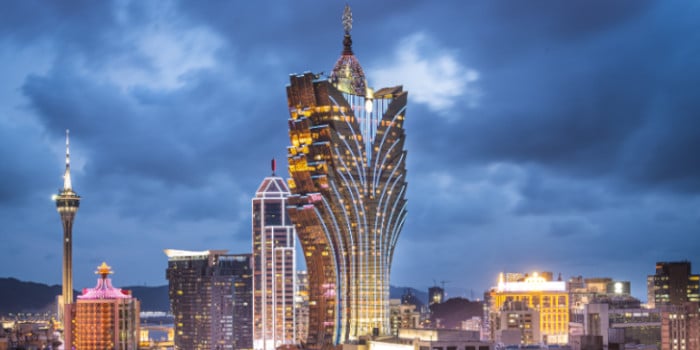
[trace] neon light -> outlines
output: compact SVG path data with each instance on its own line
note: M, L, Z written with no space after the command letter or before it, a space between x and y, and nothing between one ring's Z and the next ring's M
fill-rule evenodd
M498 288L498 292L520 292L543 291L559 291L563 292L566 291L566 282L562 281L533 281L529 282L528 281L524 282L507 282L499 283Z

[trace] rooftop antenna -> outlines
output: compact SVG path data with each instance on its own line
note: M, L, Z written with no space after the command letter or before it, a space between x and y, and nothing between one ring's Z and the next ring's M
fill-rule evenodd
M352 22L353 22L351 9L347 2L343 12L342 21L345 34L343 43L344 45L344 49L343 54L347 54L351 55L353 54L352 49L352 41L350 33L352 29Z
M69 129L66 129L66 167L64 175L64 190L70 190L72 189L72 185L70 173L70 167L69 136Z

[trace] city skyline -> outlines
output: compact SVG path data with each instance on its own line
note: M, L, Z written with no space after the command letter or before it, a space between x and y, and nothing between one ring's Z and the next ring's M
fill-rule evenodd
M394 256L391 284L425 289L435 281L446 280L450 296L481 296L501 271L543 271L632 281L633 295L645 298L645 280L657 261L688 260L698 266L700 216L700 132L696 94L700 73L693 58L700 52L697 36L700 29L693 16L699 5L649 2L552 2L537 6L499 2L418 2L350 3L355 14L354 44L373 87L401 84L411 94L407 108L408 216ZM272 157L285 159L288 140L285 89L289 72L329 72L338 54L339 19L344 3L278 2L243 4L128 3L43 4L37 14L26 4L12 2L0 17L0 71L7 79L0 92L0 138L3 144L0 196L3 245L0 250L0 276L56 284L61 284L61 226L50 197L61 184L64 129L71 129L71 174L76 192L85 197L73 229L73 271L84 271L106 260L121 268L120 285L165 285L163 249L250 251L250 200ZM91 286L90 276L76 275L74 286ZM283 163L280 176L290 178ZM262 24L252 13L267 16Z

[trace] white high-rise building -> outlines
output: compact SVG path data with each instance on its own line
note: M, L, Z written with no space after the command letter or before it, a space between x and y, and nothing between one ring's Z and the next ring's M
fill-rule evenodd
M297 344L295 301L296 271L295 255L296 233L293 225L286 212L286 200L290 193L284 179L275 175L275 163L273 159L272 166L273 174L264 179L252 200L253 264L254 275L253 282L254 295L253 300L253 341L254 349L275 349L279 346Z

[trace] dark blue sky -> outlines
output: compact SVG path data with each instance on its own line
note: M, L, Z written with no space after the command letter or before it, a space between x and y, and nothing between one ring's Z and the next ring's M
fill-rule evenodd
M392 284L426 288L435 280L447 280L451 295L477 295L495 283L498 271L550 270L556 273L631 280L634 295L645 296L645 276L653 272L655 261L689 259L700 272L700 46L700 3L673 1L397 1L350 2L354 12L353 48L373 88L402 83L410 93L406 122L408 155L409 215L394 256ZM276 156L285 165L288 114L285 91L289 73L329 71L342 50L341 1L182 1L117 1L6 2L0 14L0 239L0 276L60 284L61 226L51 198L62 182L64 129L71 129L74 189L84 197L75 223L74 268L76 289L93 286L95 267L104 260L115 268L115 285L166 284L164 248L250 252L250 199L261 179L269 174L269 159Z

